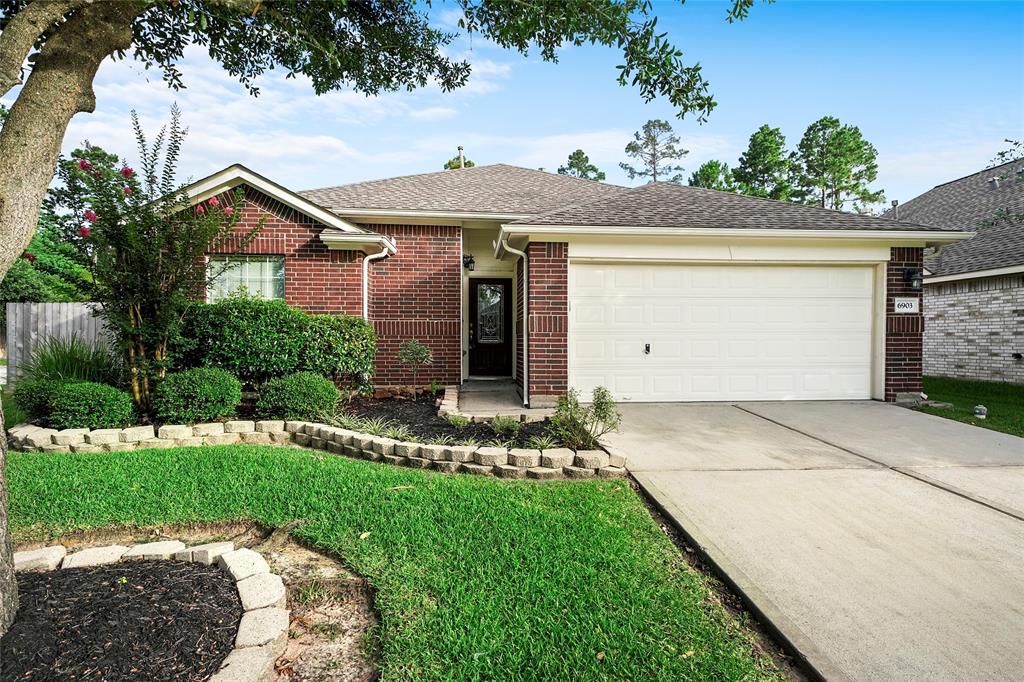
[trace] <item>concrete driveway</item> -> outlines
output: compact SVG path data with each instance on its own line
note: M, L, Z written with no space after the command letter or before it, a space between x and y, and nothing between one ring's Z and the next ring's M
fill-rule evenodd
M623 430L606 438L608 447L627 456L635 478L763 616L828 680L1020 680L1024 666L1024 440L877 402L788 402L778 403L623 405Z

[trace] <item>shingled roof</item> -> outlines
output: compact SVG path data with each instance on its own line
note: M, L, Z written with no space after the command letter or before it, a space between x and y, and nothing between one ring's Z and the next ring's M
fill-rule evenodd
M659 182L633 188L606 198L561 209L515 221L510 224L637 227L666 228L781 229L923 231L955 231L955 228L937 227L854 214L794 203L765 199L726 192Z
M502 215L507 216L522 216L542 213L573 204L593 201L627 192L623 187L504 164L490 165L405 176L302 191L300 195L338 213L358 213L359 209Z
M1024 223L1019 216L1024 215L1024 159L980 171L940 185L898 207L899 219L945 227L976 231L976 236L969 240L946 246L926 259L927 269L935 277L1024 265ZM985 225L1001 216L996 225ZM888 211L885 216L892 217L896 211Z

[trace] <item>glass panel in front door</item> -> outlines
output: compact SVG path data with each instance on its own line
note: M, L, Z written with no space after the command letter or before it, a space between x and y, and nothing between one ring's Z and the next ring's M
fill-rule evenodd
M479 343L491 344L504 343L504 324L504 286L497 284L480 284L477 288L477 339Z

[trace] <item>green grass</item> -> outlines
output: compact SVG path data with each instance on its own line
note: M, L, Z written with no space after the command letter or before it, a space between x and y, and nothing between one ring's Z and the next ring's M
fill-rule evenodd
M10 427L28 421L27 415L15 404L12 393L5 391L0 391L0 403L2 403L3 417L5 427Z
M11 452L8 463L11 527L16 541L51 539L72 531L124 524L135 526L242 519L277 527L304 518L293 534L335 554L374 585L382 622L378 633L385 680L725 680L775 679L781 676L765 655L755 653L746 630L714 600L708 578L692 570L652 520L642 502L623 480L543 484L443 475L271 446L225 446L116 453L42 455Z
M952 408L922 407L921 411L982 427L1018 436L1024 437L1024 385L974 381L935 377L924 377L924 391L930 399L952 403ZM978 420L973 413L975 406L981 404L988 408L987 419Z

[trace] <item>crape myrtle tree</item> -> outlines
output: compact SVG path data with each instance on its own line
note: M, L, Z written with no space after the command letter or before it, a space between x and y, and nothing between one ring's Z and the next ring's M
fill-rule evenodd
M306 75L317 95L345 87L366 94L437 84L446 92L466 84L471 65L445 55L444 49L457 36L431 27L426 4L403 0L0 0L0 98L20 86L0 137L0 277L30 242L44 194L53 174L63 136L72 115L95 110L94 78L101 63L108 57L137 59L148 68L160 70L171 88L184 86L177 64L190 44L202 45L222 67L257 94L256 78L271 68L279 68L289 75ZM525 54L532 48L546 61L556 61L560 45L593 43L616 48L622 55L617 78L621 84L633 84L645 100L665 97L681 116L689 113L704 121L715 104L699 65L686 62L682 53L659 29L650 0L589 0L585 2L550 3L537 1L454 0L464 13L460 28ZM6 519L6 490L0 485L0 632L5 631L17 607ZM730 0L726 20L745 19L754 0Z

